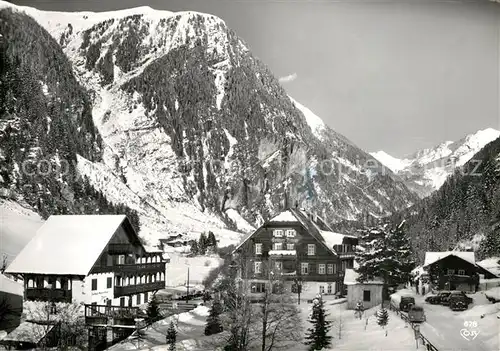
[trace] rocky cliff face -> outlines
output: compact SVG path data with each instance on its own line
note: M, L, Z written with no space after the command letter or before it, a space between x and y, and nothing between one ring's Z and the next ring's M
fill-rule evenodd
M51 13L25 8L26 13L32 16L51 33L69 59L79 81L90 91L93 121L102 137L102 161L83 152L79 153L77 171L89 177L91 183L112 201L125 203L138 210L145 228L142 234L152 240L170 231L195 232L216 228L220 234L238 240L238 235L223 229L249 228L248 223L256 226L282 208L286 193L290 204L313 209L332 222L344 219L353 219L366 212L383 215L405 208L416 201L416 197L391 171L376 164L374 159L325 125L307 109L289 97L266 66L252 55L246 44L217 17L193 12L173 13L142 8L106 13Z

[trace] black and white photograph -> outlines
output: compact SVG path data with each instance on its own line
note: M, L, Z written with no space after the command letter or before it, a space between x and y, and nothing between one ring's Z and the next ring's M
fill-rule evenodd
M500 0L0 0L0 350L177 351L500 351Z

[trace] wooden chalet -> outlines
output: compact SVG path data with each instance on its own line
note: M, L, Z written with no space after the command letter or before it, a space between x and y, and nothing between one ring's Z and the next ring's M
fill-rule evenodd
M24 300L54 302L75 302L85 304L85 313L86 323L90 326L89 337L90 349L102 348L107 342L127 336L138 314L137 306L147 303L152 295L166 286L166 261L161 251L149 251L144 247L128 219L125 215L62 215L49 217L36 234L7 268L6 273L22 277L24 282Z
M285 292L297 293L300 288L302 297L306 299L313 299L318 293L325 294L343 294L345 290L343 280L346 268L352 268L354 264L354 251L359 239L355 237L336 233L327 225L323 219L316 215L297 208L289 208L265 223L240 243L233 252L234 259L247 264L244 268L240 267L240 277L249 284L250 294L261 295L268 285L270 273L278 272Z
M423 268L427 271L432 288L438 290L458 290L470 292L475 292L479 284L480 274L484 275L487 279L496 277L493 274L476 263L474 252L470 251L448 251L444 252L427 252L425 256L425 260Z

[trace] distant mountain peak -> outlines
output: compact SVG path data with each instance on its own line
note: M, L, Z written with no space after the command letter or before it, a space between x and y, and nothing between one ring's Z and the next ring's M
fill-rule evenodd
M487 144L500 137L500 131L493 128L487 128L465 136L457 141L446 141L433 147L420 150L410 155L403 159L396 158L383 151L372 152L371 155L385 166L404 179L408 187L418 193L420 197L425 197L441 187L449 175L453 173L455 168L463 166L468 161Z

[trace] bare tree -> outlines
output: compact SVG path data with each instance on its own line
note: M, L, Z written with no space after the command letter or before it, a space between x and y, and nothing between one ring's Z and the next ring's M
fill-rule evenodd
M59 302L61 303L48 302L30 301L25 304L26 321L33 323L33 331L28 331L38 336L44 336L50 333L53 328L57 328L57 348L63 350L71 347L84 349L87 343L85 322L83 309L83 305L75 302L69 303ZM42 342L44 347L50 340L43 339Z
M268 351L283 348L288 348L290 342L297 342L301 340L300 328L301 322L298 309L289 295L285 293L282 272L274 266L273 260L268 260L264 266L267 271L268 277L267 285L264 294L259 317L261 324L261 351Z

